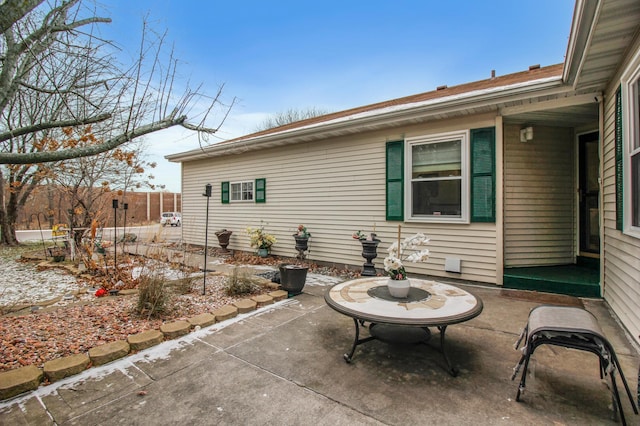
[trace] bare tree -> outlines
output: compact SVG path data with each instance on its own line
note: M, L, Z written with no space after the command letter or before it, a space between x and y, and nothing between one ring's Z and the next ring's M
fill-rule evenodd
M291 123L295 122L328 114L330 111L314 107L304 109L290 109L275 114L267 118L257 126L256 131L260 131L282 126Z
M48 97L62 99L64 107L56 118L44 121L4 126L0 130L0 143L22 135L38 133L52 129L103 122L111 131L101 144L88 147L77 147L55 150L37 150L26 152L7 151L5 144L0 151L0 164L25 164L55 161L92 155L112 149L145 134L179 125L198 132L213 133L218 129L204 126L209 113L219 101L221 89L211 98L199 93L199 89L185 88L180 95L175 93L177 61L172 52L164 54L165 34L155 35L145 26L136 62L126 69L120 68L108 48L109 44L94 35L95 25L110 22L109 18L94 16L95 10L87 8L81 0L58 0L45 15L39 7L4 31L0 49L2 68L0 72L0 113L5 113L17 96ZM207 103L198 125L187 122L187 111L203 99ZM38 82L31 81L33 73L41 73Z
M221 102L222 87L212 96L207 96L186 84L181 93L176 93L179 83L176 79L178 62L172 51L165 48L166 34L155 34L144 22L143 35L135 61L126 67L119 64L112 44L95 36L96 26L110 22L109 18L97 16L96 10L80 0L54 0L35 8L36 2L6 0L0 4L2 36L0 40L0 205L0 243L14 244L17 212L33 189L45 179L52 179L65 160L96 155L116 148L146 134L178 125L196 131L205 136L214 132L224 121L234 101L228 106ZM92 123L95 143L88 144L66 134L67 129L82 128ZM217 128L206 127L206 123L212 111L223 111ZM198 114L198 121L195 125L187 121L187 115ZM200 113L192 109L201 106ZM12 10L20 3L22 8Z

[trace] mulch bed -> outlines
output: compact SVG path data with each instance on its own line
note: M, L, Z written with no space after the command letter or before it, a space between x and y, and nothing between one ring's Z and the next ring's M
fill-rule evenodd
M191 290L174 296L168 308L155 318L137 313L138 296L120 296L92 297L69 305L36 310L26 310L8 315L0 316L0 372L28 365L43 366L46 361L80 353L85 353L93 347L118 340L125 340L127 336L151 329L158 329L162 323L177 320L183 320L202 313L209 312L238 300L272 291L273 287L266 286L256 293L233 296L227 296L223 277L212 275L207 277L207 294L202 296L202 282L196 279ZM251 265L267 265L275 267L283 263L303 264L310 267L308 272L356 278L360 272L337 267L319 266L312 262L300 261L296 259L273 256L262 258L249 253L237 252L233 255L214 251L213 255L224 258L227 263ZM100 277L90 280L93 287L100 287ZM136 287L127 282L126 288ZM102 287L112 287L111 283Z

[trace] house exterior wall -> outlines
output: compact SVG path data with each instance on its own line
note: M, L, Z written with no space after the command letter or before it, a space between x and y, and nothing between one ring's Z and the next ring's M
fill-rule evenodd
M386 222L385 217L385 142L417 136L496 125L496 117L491 114L384 131L379 131L255 151L183 163L183 237L187 243L204 245L206 198L202 196L206 184L211 183L213 191L209 208L209 246L217 246L217 241L212 232L224 228L234 231L228 248L250 251L249 241L245 228L259 226L264 220L265 228L279 240L272 248L272 254L295 257L293 233L299 224L305 224L311 233L309 258L316 261L360 266L364 263L361 244L350 236L359 229L367 234L374 230L381 242L375 264L380 269L388 246L397 239L398 224L402 225L402 237L421 231L431 238L429 262L407 265L409 273L451 277L490 283L496 283L496 225L491 223L451 224L436 223ZM266 203L221 203L221 182L252 180L266 178ZM445 258L461 258L461 275L444 272Z
M504 124L504 245L505 267L513 267L558 265L574 263L576 250L575 245L576 216L575 211L575 191L574 142L572 130L568 128L534 126L534 140L520 143L520 125Z
M604 103L603 168L602 175L603 179L602 192L604 239L603 244L602 263L604 282L603 295L606 300L636 341L640 344L640 239L627 235L616 229L616 199L615 176L615 94L620 84L620 76L622 71L627 68L631 57L640 51L640 41L637 40L626 60L620 68L621 72L612 81L605 94Z

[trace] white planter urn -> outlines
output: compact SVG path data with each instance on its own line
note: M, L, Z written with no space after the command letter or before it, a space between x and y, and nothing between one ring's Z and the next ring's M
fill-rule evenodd
M407 298L410 288L410 279L397 280L389 279L387 285L390 295L397 298Z

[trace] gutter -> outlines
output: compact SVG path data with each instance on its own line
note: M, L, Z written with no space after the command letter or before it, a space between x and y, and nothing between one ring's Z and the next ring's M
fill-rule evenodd
M574 9L574 17L572 23L565 59L562 77L564 83L571 85L575 88L586 58L587 48L591 43L597 21L602 8L602 0L577 0Z
M295 143L297 139L338 131L349 127L369 125L391 125L398 119L425 118L438 114L453 112L464 109L495 105L501 100L517 101L530 98L532 94L539 96L557 94L572 90L563 83L561 76L555 76L542 79L493 88L480 90L408 104L397 105L359 113L327 121L247 139L240 139L229 143L223 142L211 145L205 148L164 156L167 160L178 163L206 158L212 155L232 155L236 149L240 149L244 152L251 148L257 148L263 145L267 147L271 143L283 144L283 139L289 139L289 143Z

